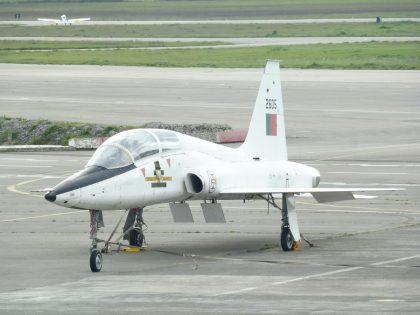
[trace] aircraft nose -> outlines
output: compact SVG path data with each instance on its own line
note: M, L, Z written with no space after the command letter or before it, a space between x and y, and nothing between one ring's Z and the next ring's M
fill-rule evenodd
M56 193L53 191L48 192L47 194L45 194L44 198L49 201L52 202L54 202L56 199Z

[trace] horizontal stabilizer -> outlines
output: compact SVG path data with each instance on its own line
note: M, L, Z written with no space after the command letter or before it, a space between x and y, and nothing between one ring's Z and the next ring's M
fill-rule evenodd
M313 192L311 193L315 200L319 203L334 202L339 201L350 200L354 200L355 198L352 192L350 191L345 191L341 192Z

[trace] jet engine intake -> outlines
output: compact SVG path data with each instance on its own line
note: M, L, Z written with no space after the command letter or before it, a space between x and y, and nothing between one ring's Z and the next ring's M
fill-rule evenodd
M188 193L194 194L198 194L204 191L204 186L205 186L201 176L197 174L193 173L188 173L186 177L185 182L186 188Z

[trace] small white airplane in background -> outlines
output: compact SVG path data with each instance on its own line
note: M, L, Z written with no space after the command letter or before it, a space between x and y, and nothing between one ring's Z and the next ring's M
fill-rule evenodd
M319 188L320 174L315 168L288 161L281 87L279 62L269 60L266 65L245 142L238 148L230 148L172 131L157 129L135 129L122 132L111 137L98 148L87 164L85 168L61 182L44 196L49 201L65 207L90 210L92 246L89 266L94 273L102 269L102 256L97 247L97 230L101 223L102 210L129 209L124 230L130 245L140 247L143 242L142 226L143 222L142 214L144 207L168 202L175 222L194 222L191 210L187 202L191 200L204 200L201 205L206 222L226 222L219 200L238 200L263 199L282 212L282 224L279 243L284 251L298 250L301 240L295 208L295 195L310 194L319 202L328 202L355 199L353 192L393 190L398 189L354 188ZM106 242L103 252L108 251L108 246L116 228ZM277 204L277 198L281 198L281 205Z
M38 18L38 21L49 22L50 24L61 25L71 25L74 23L76 23L85 21L89 21L92 19L88 18L69 19L68 20L65 14L64 14L62 15L61 15L60 19L52 19Z

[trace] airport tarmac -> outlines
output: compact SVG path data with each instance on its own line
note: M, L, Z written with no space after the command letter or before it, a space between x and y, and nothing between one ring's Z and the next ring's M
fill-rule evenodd
M235 129L247 130L263 69L157 68L137 67L26 65L0 64L0 107L2 115L16 117L138 126L151 121L159 121L167 123L223 123L231 125ZM311 158L311 152L327 152L321 144L327 138L340 154L384 146L382 150L419 141L418 125L420 121L419 98L420 71L316 70L283 69L281 73L285 107L287 119L286 126L288 135L304 146L306 158ZM331 121L340 121L339 128L331 125Z
M282 215L261 201L224 203L227 224L205 224L197 202L193 204L195 224L173 224L167 204L145 209L147 250L137 253L112 253L105 255L103 271L93 275L89 268L89 220L87 212L54 206L30 190L50 187L84 166L92 152L0 153L0 233L3 244L0 253L0 313L10 314L33 313L122 313L185 314L374 313L417 314L420 307L420 207L420 164L418 71L325 71L285 69L282 74L290 159L316 167L321 173L323 187L394 187L407 189L391 193L378 193L376 198L329 204L317 204L310 198L299 198L297 206L301 233L316 246L311 247L304 242L300 251L285 253L277 248ZM12 116L89 121L118 124L134 124L154 120L173 122L226 122L237 128L247 128L262 69L161 69L118 67L88 67L0 65L0 87L1 113ZM104 238L109 234L122 212L105 212Z

